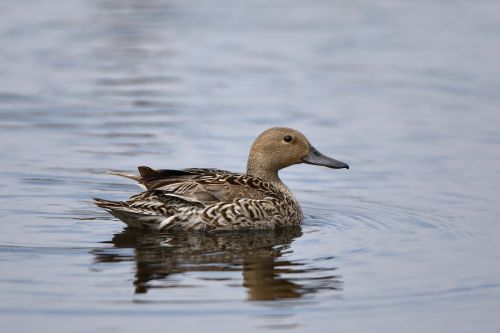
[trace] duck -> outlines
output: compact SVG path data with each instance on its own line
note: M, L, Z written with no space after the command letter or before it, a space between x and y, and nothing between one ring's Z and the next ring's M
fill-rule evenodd
M126 201L114 201L97 198L93 198L95 204L107 211L131 228L153 229L161 231L179 230L186 231L211 232L233 230L252 230L273 229L300 225L303 219L303 214L299 204L292 192L279 178L278 172L287 167L303 163L337 169L349 169L349 165L320 153L300 131L285 127L274 127L266 130L257 137L251 147L247 163L246 173L238 173L211 168L191 168L179 170L169 169L155 169L145 166L138 166L139 175L118 171L110 171L111 174L128 178L137 182L145 191L132 196Z

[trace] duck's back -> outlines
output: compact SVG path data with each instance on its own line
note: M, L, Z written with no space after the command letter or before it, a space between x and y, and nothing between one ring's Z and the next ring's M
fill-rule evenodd
M146 167L138 167L142 178L138 181L143 184L148 190L160 190L165 192L183 196L192 200L201 202L207 204L219 202L230 202L236 199L244 198L253 199L262 199L270 197L280 199L285 194L274 185L252 176L216 169L207 169L195 168L180 170L156 170Z

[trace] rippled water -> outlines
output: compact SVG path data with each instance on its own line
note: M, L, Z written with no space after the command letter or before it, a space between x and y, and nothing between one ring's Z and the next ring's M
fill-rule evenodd
M51 331L96 332L172 330L264 331L269 330L374 332L490 332L499 331L500 285L500 205L500 3L493 1L271 1L60 0L0 2L0 272L0 323L5 332ZM306 218L301 229L287 231L212 235L155 234L124 229L123 225L89 202L92 196L121 200L139 191L132 183L104 174L109 169L134 170L138 164L160 168L215 167L243 172L250 143L264 128L277 125L299 128L321 152L349 163L351 170L339 171L304 165L287 169L280 175L301 201Z

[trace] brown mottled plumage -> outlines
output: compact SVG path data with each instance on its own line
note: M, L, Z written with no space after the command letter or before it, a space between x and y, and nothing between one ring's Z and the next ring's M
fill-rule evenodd
M95 198L95 203L108 211L131 227L206 231L240 229L272 229L283 226L300 224L302 217L302 213L299 205L292 193L281 181L278 176L278 170L294 164L305 163L326 166L332 168L348 168L347 164L327 157L318 152L300 132L287 128L271 128L262 133L255 141L250 151L246 175L215 169L154 170L144 166L139 167L140 176L119 172L110 172L137 181L146 191L133 196L126 201L120 202L111 201Z

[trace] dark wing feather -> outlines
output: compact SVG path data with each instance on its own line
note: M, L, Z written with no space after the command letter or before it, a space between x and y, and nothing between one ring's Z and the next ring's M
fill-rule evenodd
M205 205L212 204L219 202L232 202L237 199L244 198L260 200L268 197L281 198L283 194L271 184L255 177L216 169L195 169L173 170L155 170L144 166L140 166L139 171L141 176L138 181L144 185L149 190L158 190L192 199Z

